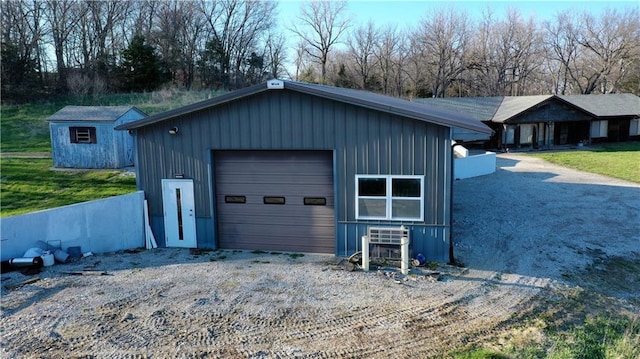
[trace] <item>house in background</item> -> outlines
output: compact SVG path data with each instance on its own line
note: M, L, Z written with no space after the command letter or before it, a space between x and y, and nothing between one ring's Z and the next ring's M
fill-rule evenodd
M87 168L92 169L121 168L134 165L134 144L133 137L125 131L115 131L114 127L145 118L146 114L132 106L67 106L47 118L50 128L53 162L55 168Z
M594 95L579 95L557 96L563 101L583 111L591 117L589 137L590 142L622 142L630 140L640 140L640 97L627 93L622 94Z
M640 139L640 97L630 94L609 94L605 95L554 95L453 98L421 99L418 101L446 110L463 112L490 126L496 133L486 145L490 148L548 148L558 145L574 145L580 143L605 142L616 142Z
M489 121L495 113L503 99L502 97L466 97L456 98L453 97L449 98L413 98L413 102L421 103L443 110L462 113L480 123L488 124ZM455 127L454 126L452 136L453 140L466 144L473 143L484 143L490 140L492 134L486 134Z
M148 199L151 227L160 244L164 246L330 253L345 256L360 250L361 238L370 226L406 226L410 230L412 253L424 253L430 260L447 261L451 227L452 131L453 127L490 134L491 130L485 125L467 116L404 100L363 91L288 81L274 80L122 125L116 129L134 132L137 154L136 170L138 188L144 191Z

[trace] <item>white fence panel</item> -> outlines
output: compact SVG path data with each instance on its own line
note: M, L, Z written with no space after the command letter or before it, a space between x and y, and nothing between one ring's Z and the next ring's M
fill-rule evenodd
M494 173L496 169L496 153L492 152L486 152L483 154L476 155L460 158L454 158L454 175L455 179L464 179Z

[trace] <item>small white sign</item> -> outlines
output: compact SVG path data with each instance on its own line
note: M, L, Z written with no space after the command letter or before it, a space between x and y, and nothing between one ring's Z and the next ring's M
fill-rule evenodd
M284 82L280 80L274 79L272 80L268 80L267 83L267 88L270 89L284 89Z

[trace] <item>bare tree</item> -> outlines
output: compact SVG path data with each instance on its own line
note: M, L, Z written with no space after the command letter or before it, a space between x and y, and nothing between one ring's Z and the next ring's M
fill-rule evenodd
M555 84L553 89L554 93L563 95L568 93L574 76L572 72L580 55L582 50L578 42L578 27L577 20L568 12L556 14L555 21L548 21L543 24L546 33L545 40L545 44L547 60L547 66L550 68L549 75L553 77Z
M191 88L195 75L195 66L196 58L201 47L200 38L204 30L205 22L202 15L195 3L175 0L163 2L156 10L157 16L150 41L156 45L171 81L187 89Z
M75 35L74 44L69 46L73 49L73 56L82 73L87 75L95 84L94 93L102 91L106 88L111 87L112 72L115 68L119 56L126 43L124 38L115 33L115 26L125 20L128 14L130 2L110 0L111 1L90 1L80 2L81 6L85 6L86 16L82 16L78 24L78 31Z
M0 13L2 37L2 81L1 81L3 97L15 100L24 100L40 93L45 81L44 75L46 71L46 53L43 49L44 43L43 39L47 36L46 29L42 26L44 9L43 4L37 1L5 1L0 3Z
M347 5L346 0L334 1L325 1L313 0L303 4L301 8L301 14L298 18L300 24L292 24L289 30L295 34L308 44L306 51L311 58L321 66L321 82L326 83L326 70L329 52L349 27L349 19L344 17Z
M131 16L133 21L132 27L133 31L132 35L140 35L149 40L152 40L152 33L155 28L155 21L158 16L157 11L165 3L155 0L136 0Z
M527 94L527 82L536 77L541 68L544 55L541 36L532 17L525 22L518 11L514 9L508 9L506 19L502 21L495 21L490 9L487 9L479 26L467 59L467 65L471 73L471 92L483 96L522 95Z
M416 41L416 45L420 47L420 52L416 55L420 58L413 61L428 73L431 84L431 93L433 97L443 97L449 87L465 70L465 56L469 40L469 22L466 12L456 10L452 8L448 8L436 11L421 21L419 27L416 31L414 37Z
M382 93L400 95L402 91L397 88L402 82L401 80L404 69L404 58L403 54L405 50L403 45L405 38L397 29L395 26L387 26L381 30L380 35L373 52L380 76Z
M614 10L606 9L599 18L585 12L578 16L574 16L568 12L562 12L557 14L553 22L545 23L547 49L550 56L550 60L557 63L560 93L577 93L587 94L595 92L606 93L617 92L626 79L634 76L634 70L637 60L640 56L640 17L637 8L631 8L621 14Z
M585 32L578 41L586 50L585 54L592 65L588 67L593 75L587 77L588 81L582 84L582 93L591 93L599 87L599 92L604 93L615 92L627 75L630 67L640 54L640 16L638 8L632 8L623 14L611 9L606 9L599 18L587 13L583 13Z
M294 62L295 68L295 74L293 77L295 80L300 81L300 77L303 70L306 64L306 59L308 51L307 44L304 40L300 39L297 44L295 50L295 58Z
M77 26L80 20L86 13L87 8L82 6L77 1L66 1L50 0L46 2L46 13L45 18L50 29L51 37L52 37L58 77L57 87L59 91L65 91L67 84L67 60L64 53L68 53L69 38L75 30L77 32Z
M238 88L245 85L245 72L249 67L248 62L252 57L252 53L260 57L264 50L259 48L260 42L273 26L272 18L276 7L276 2L266 1L238 0L224 0L213 2L202 0L200 8L207 22L208 38L210 48L215 49L218 64L221 75L222 86L229 88Z
M349 56L353 61L355 65L358 78L358 85L363 89L369 90L373 89L372 78L372 74L375 64L376 57L374 55L376 47L379 41L379 32L371 20L365 25L357 28L348 41Z
M265 50L267 54L268 58L267 57L268 62L267 66L270 78L280 78L284 71L284 62L286 61L285 48L286 39L282 33L270 33L265 44L266 48Z

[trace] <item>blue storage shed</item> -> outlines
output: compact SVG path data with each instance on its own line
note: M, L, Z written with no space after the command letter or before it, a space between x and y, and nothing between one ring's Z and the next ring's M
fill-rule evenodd
M50 129L53 163L56 168L83 168L92 169L121 168L134 165L134 143L132 135L125 131L116 131L114 127L145 118L146 114L132 106L67 106L48 118Z
M137 186L147 194L152 229L161 245L189 247L331 253L342 257L360 250L361 238L369 226L405 226L410 229L412 253L422 252L431 260L448 260L451 200L452 128L457 127L488 134L492 131L479 121L456 113L439 110L426 105L363 91L289 81L273 80L261 84L119 126L116 129L133 131L136 145Z

